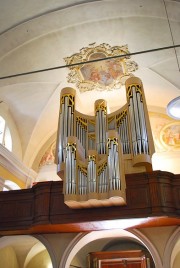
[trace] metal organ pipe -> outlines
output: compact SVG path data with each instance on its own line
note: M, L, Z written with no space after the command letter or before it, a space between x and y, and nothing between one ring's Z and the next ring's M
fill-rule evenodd
M128 123L127 110L125 110L120 113L120 114L116 116L116 121L118 133L119 133L122 145L123 153L124 154L130 154L131 151L130 148L129 136Z
M142 99L140 98L140 94L138 94L138 98L140 115L140 123L142 139L142 148L144 153L149 154L148 138L146 124L144 111Z
M140 85L132 85L128 87L129 108L130 122L132 136L133 152L134 155L141 154L149 154L149 148L147 135L147 131L145 117L143 103L142 93Z
M103 163L98 169L98 192L100 193L104 193L108 191L108 183L107 168L107 162Z
M76 116L76 135L86 152L86 144L87 136L86 138L87 134L87 119L83 118L79 116Z
M76 194L76 144L70 143L68 143L66 147L66 158L65 162L66 172L66 178L65 176L66 182L66 193L64 194Z
M126 114L124 123L125 125L125 133L126 141L125 139L126 148L125 152L128 154L132 153L131 152L129 139L129 135L128 120L127 112Z
M60 134L59 137L59 145L58 160L59 164L60 164L65 161L66 145L67 141L67 137L75 135L74 134L74 98L75 100L74 94L74 90L70 88L65 88L62 92L61 97L60 110L59 129Z
M119 162L118 144L118 142L117 138L113 137L115 138L108 138L108 159L109 177L109 182L110 190L120 190L120 176L119 167L120 169Z
M105 100L97 100L95 103L95 108L96 126L95 132L96 136L96 143L97 153L100 154L105 154L106 152L106 140L107 122L107 105Z
M86 172L84 171L82 167L78 166L78 186L79 184L78 191L79 195L83 195L87 194L87 169Z
M95 193L96 191L96 159L95 155L89 155L88 164L87 172L88 184L88 192L91 193Z

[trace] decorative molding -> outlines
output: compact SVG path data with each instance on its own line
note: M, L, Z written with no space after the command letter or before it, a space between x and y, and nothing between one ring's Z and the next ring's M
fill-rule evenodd
M82 48L79 53L73 54L72 56L64 58L67 65L72 64L90 61L95 61L95 62L80 65L82 66L75 66L69 67L70 71L67 78L68 82L76 84L77 88L82 92L96 90L100 91L109 90L113 90L121 87L129 77L133 76L132 72L137 71L138 67L137 63L129 60L130 58L129 54L128 45L120 46L115 46L111 47L109 44L103 43L99 45L93 43L86 47ZM126 55L119 58L109 59L101 61L97 61L96 60L110 57L117 56L120 55Z

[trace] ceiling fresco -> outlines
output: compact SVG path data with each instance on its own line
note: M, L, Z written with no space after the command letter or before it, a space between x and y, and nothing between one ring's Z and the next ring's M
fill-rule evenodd
M74 54L71 56L65 58L66 64L69 65L74 64L69 67L70 71L67 78L68 82L76 84L77 88L82 92L96 90L100 91L107 90L113 90L121 87L125 82L127 78L133 76L132 72L136 71L138 69L138 65L135 61L131 61L129 55L130 53L127 45L121 46L115 46L111 47L110 45L105 43L98 45L94 43L88 46L81 49L79 53ZM77 63L81 63L83 64L73 66ZM82 63L90 60L90 63ZM105 59L107 60L100 60Z

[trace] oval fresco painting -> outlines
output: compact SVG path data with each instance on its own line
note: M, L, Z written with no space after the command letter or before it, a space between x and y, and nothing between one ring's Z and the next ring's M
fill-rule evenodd
M122 64L122 61L119 59L109 59L111 60L104 61L94 62L91 64L87 64L83 66L80 70L82 74L84 80L90 81L101 84L101 85L108 86L112 83L117 79L124 75ZM99 59L107 57L106 56L106 55L102 53L95 53L91 55L89 59L90 61Z
M165 126L161 131L160 135L162 143L170 149L179 150L180 148L180 122L178 123L173 123Z

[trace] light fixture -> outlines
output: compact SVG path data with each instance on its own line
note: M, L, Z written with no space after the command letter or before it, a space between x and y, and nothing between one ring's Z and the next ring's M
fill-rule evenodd
M167 106L167 114L171 117L177 120L180 120L180 96L176 98L169 102L169 104Z

